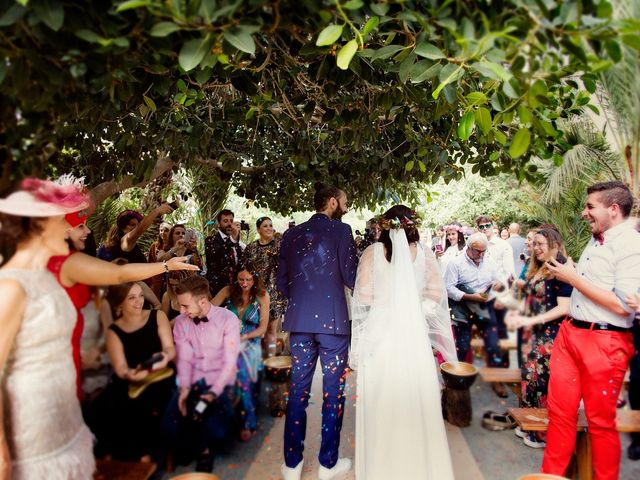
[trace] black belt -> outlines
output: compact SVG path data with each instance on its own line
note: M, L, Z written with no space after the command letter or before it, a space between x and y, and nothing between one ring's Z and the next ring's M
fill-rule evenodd
M630 328L619 327L605 322L600 323L596 322L591 322L574 319L573 317L567 316L566 318L569 323L576 328L593 330L604 331L610 331L627 333L633 330Z

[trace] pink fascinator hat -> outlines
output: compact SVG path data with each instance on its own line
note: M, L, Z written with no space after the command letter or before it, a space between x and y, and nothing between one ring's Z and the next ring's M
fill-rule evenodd
M56 181L27 178L22 181L21 189L0 200L0 212L10 215L28 217L48 217L72 214L85 211L84 215L75 215L79 218L83 216L85 220L92 208L91 198L84 184L84 179L77 179L70 175L64 175Z

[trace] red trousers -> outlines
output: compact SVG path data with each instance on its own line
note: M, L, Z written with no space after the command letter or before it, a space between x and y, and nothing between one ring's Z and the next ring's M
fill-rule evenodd
M595 480L618 480L621 447L616 425L616 403L629 362L634 353L631 333L579 329L564 321L554 343L550 361L550 380L547 405L549 422L547 440L541 472L564 476L576 443L576 429L580 399L583 398L592 450Z

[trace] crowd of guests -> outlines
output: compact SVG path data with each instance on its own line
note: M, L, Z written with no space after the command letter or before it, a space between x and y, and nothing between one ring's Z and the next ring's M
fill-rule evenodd
M60 392L53 405L8 410L25 429L0 443L0 469L13 468L15 478L85 478L92 468L91 433L96 436L95 456L126 460L163 462L170 450L177 462L197 461L197 471L212 471L215 452L227 448L233 435L246 442L256 434L262 359L275 354L278 326L287 304L276 284L281 239L268 216L256 221L257 239L245 246L232 210L222 209L217 216L218 231L204 239L204 253L198 250L199 233L182 224L171 225L161 219L174 208L164 203L145 215L129 209L120 213L104 242L96 249L86 223L92 208L82 183L27 180L21 190L0 201L1 233L6 255L0 273L0 291L9 301L0 306L0 317L6 320L0 344L0 365L6 367L5 379L17 379L1 400L9 406L24 403L25 385L42 384ZM634 327L635 356L631 363L630 403L640 409L639 327L631 312L639 308L633 274L608 275L607 267L640 248L628 219L633 200L627 188L616 182L591 187L585 215L595 233L580 261L577 275L558 229L548 223L530 229L524 238L516 222L501 231L490 216L479 216L472 227L455 221L438 229L429 243L440 263L449 300L458 360L472 361L471 336L474 325L484 340L488 367L509 367L509 353L500 348L500 340L508 338L508 330L517 330L517 357L522 379L522 407L549 408L549 434L514 430L529 448L556 447L545 456L544 471L562 473L575 431L574 411L583 395L592 434L595 470L608 479L620 458L595 453L615 445L613 423L622 380L634 352L629 339ZM576 349L591 351L584 333L593 330L593 320L604 341L618 343L601 347L616 364L605 372L595 372ZM59 426L32 423L40 408L67 420L59 435L34 443L40 432L57 430ZM355 241L360 253L379 239L381 229L374 217ZM568 395L559 393L577 368L588 372L590 379ZM47 379L27 359L44 357L58 373ZM157 227L157 237L145 253L139 241L148 229ZM590 281L610 282L619 290L592 290L578 274ZM636 434L628 450L629 459L640 460L640 439ZM43 315L56 320L43 333L32 326ZM47 269L66 293L60 297L42 272ZM54 451L57 459L47 467L37 458ZM73 390L59 388L60 378L72 379ZM496 382L493 387L497 396L507 396L504 386ZM611 390L606 402L592 392ZM42 335L56 339L42 348ZM624 268L640 268L635 257ZM47 468L57 469L59 477L48 473ZM66 364L65 347L71 352Z

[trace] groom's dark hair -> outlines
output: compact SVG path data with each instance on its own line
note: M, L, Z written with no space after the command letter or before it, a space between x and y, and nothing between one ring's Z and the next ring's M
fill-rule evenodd
M326 184L322 182L316 182L314 185L315 194L314 192L314 207L316 211L321 211L325 209L329 200L332 198L338 199L343 193L340 189L334 186Z

